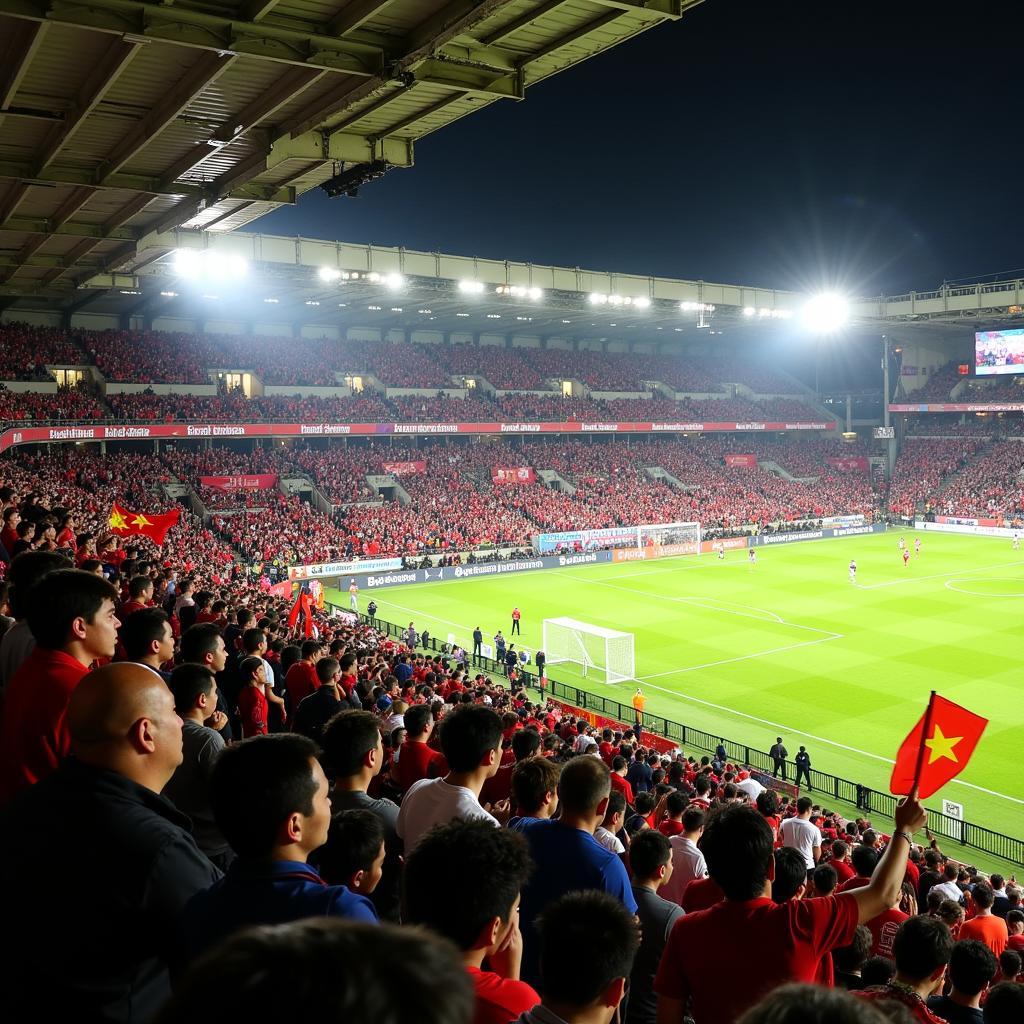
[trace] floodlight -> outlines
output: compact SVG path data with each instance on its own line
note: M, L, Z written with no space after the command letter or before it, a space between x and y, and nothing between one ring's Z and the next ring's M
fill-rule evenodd
M632 303L635 308L645 309L649 308L651 303L649 298L642 296L633 298Z
M468 294L481 294L484 290L484 283L479 281L471 280L461 280L458 284L458 291Z
M753 307L744 307L742 311L743 316L748 317L752 317L756 314L757 310Z
M400 273L390 273L383 276L383 284L390 290L401 290L405 285L405 279Z
M535 286L528 289L528 296L531 300L538 301L542 299L544 294L541 288Z
M320 280L329 283L341 279L341 271L330 267L324 266L319 269L318 274Z
M600 305L607 304L609 300L609 296L602 293L591 293L589 296L589 303L596 305Z
M802 312L802 320L807 329L818 334L830 334L840 330L849 320L849 301L839 294L829 292L812 297L804 306Z
M173 262L175 273L182 278L193 279L199 276L202 270L202 254L194 250L180 249L174 253Z

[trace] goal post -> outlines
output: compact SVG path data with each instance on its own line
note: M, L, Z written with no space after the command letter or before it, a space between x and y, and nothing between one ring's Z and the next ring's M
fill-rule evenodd
M635 679L634 634L610 629L566 617L543 620L543 646L548 666L563 663L579 664L585 677L592 671L603 673L605 683L616 683Z
M702 530L700 522L676 522L674 523L641 525L637 527L637 548L648 552L647 557L656 558L680 555L701 555Z

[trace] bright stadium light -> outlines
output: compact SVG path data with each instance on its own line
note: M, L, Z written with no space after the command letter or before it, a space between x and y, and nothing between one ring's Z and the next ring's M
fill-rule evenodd
M383 276L383 282L385 287L393 291L401 290L405 285L405 279L400 273L390 273Z
M342 275L341 271L330 267L324 266L319 269L318 274L319 279L327 284L341 279Z
M643 296L632 298L632 303L635 308L646 309L650 307L650 299Z
M181 249L174 252L173 263L175 273L181 278L190 280L228 282L244 278L248 272L248 263L242 256L218 253L211 250L195 250Z
M179 276L186 279L194 279L199 277L202 271L202 254L194 250L182 249L175 252L173 262L175 273Z
M744 307L742 311L743 316L748 317L753 317L758 311L753 307Z
M603 305L609 303L609 295L602 293L591 293L589 296L589 302L593 305Z
M835 333L845 325L849 318L849 301L839 294L830 292L812 297L802 308L802 320L806 328L814 333L821 334Z
M482 293L485 287L483 282L472 280L462 280L458 282L458 289L461 293L478 295Z

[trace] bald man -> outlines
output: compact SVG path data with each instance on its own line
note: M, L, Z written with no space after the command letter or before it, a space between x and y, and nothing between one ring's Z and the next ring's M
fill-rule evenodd
M175 712L173 698L162 678L147 666L115 662L86 675L70 696L67 717L74 757L64 760L56 772L23 792L5 811L2 824L7 841L0 845L0 875L6 924L19 939L0 960L0 987L6 1003L13 1000L10 1020L30 1020L42 1015L96 1022L149 1022L169 993L169 971L181 958L176 922L186 901L221 877L189 834L189 820L159 794L182 759L182 722Z

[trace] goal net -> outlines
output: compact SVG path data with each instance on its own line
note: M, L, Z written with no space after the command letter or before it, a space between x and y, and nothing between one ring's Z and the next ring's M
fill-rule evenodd
M585 677L592 671L603 676L607 684L635 679L634 634L604 628L570 618L556 618L543 620L543 646L548 666L563 663L572 663L580 666Z
M644 525L637 527L637 547L647 552L646 558L668 557L678 555L699 555L701 551L701 525L697 522L675 522L677 523Z

